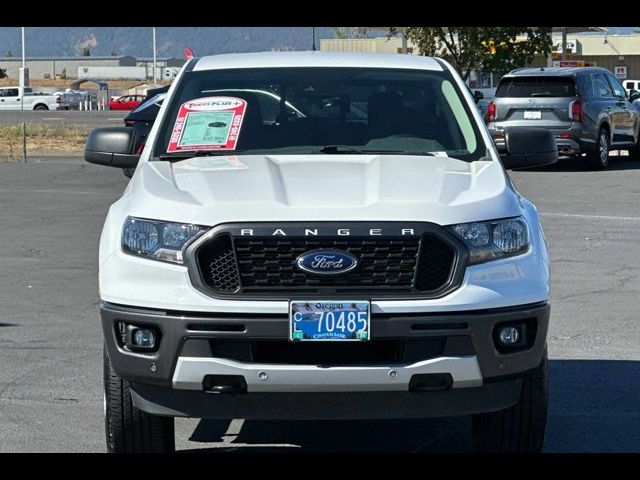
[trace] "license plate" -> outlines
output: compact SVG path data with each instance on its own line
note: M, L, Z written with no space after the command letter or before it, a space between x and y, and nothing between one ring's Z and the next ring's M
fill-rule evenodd
M541 111L527 110L529 111L524 111L524 119L541 119Z
M291 301L289 311L290 341L367 341L370 337L370 301L338 301L332 300L330 301Z

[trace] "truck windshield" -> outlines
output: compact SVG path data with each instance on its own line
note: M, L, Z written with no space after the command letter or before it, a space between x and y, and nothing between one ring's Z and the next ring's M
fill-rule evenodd
M264 68L185 72L169 106L155 145L154 156L163 158L182 157L192 154L205 155L346 153L350 154L383 153L433 155L445 155L467 161L473 161L485 156L486 148L470 109L451 75L447 72L368 68Z

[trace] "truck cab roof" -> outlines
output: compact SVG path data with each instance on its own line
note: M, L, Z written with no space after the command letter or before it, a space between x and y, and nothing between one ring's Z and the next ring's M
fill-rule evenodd
M204 57L197 59L191 70L195 71L225 69L248 68L325 67L365 67L370 68L374 67L394 69L414 69L438 71L443 71L442 67L435 58L422 56L391 54L382 54L339 52L300 51L298 52L267 52L223 54Z

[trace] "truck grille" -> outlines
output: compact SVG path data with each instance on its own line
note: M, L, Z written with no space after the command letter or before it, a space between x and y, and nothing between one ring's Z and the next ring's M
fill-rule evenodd
M460 251L449 238L432 231L410 236L342 236L293 237L239 236L223 231L195 246L190 267L194 283L204 291L215 296L289 298L293 295L301 296L336 295L407 295L436 296L455 288L462 265ZM358 265L354 270L336 275L319 275L300 270L295 261L300 255L315 250L343 250L358 259Z

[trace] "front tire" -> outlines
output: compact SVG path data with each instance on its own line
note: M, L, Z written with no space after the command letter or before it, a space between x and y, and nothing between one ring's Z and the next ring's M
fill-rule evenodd
M105 348L104 355L105 428L107 449L108 453L152 453L175 452L174 417L164 417L149 414L140 410L133 406L131 396L129 382L117 376L112 367Z
M523 379L519 402L513 406L501 411L475 415L472 419L472 433L474 450L478 452L542 452L547 418L548 404L547 378L548 364L546 348L540 365Z
M598 170L603 170L607 168L609 164L609 152L610 144L608 131L604 128L600 128L598 136L598 141L596 149L587 153L587 159L592 168Z

